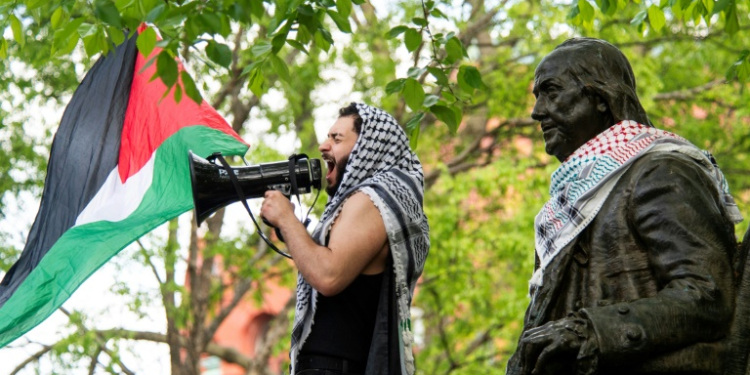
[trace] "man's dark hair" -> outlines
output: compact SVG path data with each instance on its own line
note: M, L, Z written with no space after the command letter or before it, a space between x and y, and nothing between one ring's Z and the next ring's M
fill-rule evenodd
M622 52L616 47L606 41L590 38L572 38L555 47L555 51L562 50L573 54L577 57L569 61L568 73L581 86L585 93L599 95L608 105L611 114L615 123L625 120L633 120L645 125L653 126L650 121L637 96L635 78L630 64Z
M356 107L356 103L352 102L348 106L344 107L339 110L339 117L352 117L354 121L354 128L355 132L359 135L361 133L361 129L363 121L359 114L359 113Z

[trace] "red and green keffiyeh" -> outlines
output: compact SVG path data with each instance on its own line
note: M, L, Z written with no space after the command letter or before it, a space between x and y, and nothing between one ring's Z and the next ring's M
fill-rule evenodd
M20 258L6 273L0 284L0 347L5 346L38 324L59 308L90 275L126 246L147 232L193 207L187 151L205 157L216 151L229 155L243 155L248 147L219 114L205 102L199 105L188 99L176 103L171 93L163 98L166 88L160 79L149 81L156 71L156 64L147 65L149 59L138 53L133 37L93 66L76 91L65 111L53 142L40 208ZM160 51L156 49L151 56L156 56Z

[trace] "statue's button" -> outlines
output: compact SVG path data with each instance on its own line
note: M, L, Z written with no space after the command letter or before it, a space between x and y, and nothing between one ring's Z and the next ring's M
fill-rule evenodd
M627 314L630 310L631 309L627 306L623 305L618 307L618 313L623 314Z
M639 331L633 330L629 330L626 332L626 336L629 340L634 341L640 340L642 336L642 333Z

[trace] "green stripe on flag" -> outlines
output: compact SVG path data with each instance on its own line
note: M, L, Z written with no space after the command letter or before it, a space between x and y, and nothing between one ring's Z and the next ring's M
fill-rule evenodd
M138 238L165 222L193 208L188 157L188 149L199 155L207 156L216 151L220 151L225 155L245 155L247 147L228 134L203 126L192 126L183 128L171 136L157 149L152 182L141 203L134 213L120 222L100 221L73 227L63 234L0 310L0 349L40 323L60 307L85 280L113 256Z

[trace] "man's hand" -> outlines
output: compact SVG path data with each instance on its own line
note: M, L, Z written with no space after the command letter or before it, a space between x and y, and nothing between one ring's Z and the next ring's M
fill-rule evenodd
M281 228L281 223L287 222L289 219L296 221L296 218L294 214L294 206L289 199L280 192L275 190L270 190L265 193L261 208L261 217L267 221L274 227Z
M528 330L522 338L520 347L523 366L527 374L537 375L554 373L557 367L567 367L574 363L581 347L590 334L586 321L580 318L565 318L555 321L549 322L542 326Z

